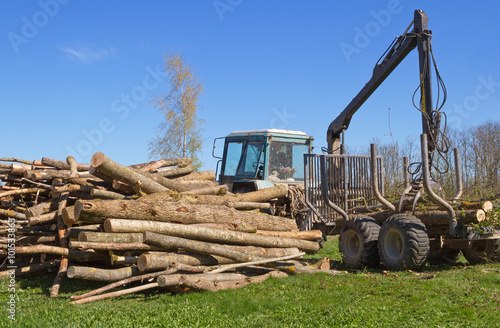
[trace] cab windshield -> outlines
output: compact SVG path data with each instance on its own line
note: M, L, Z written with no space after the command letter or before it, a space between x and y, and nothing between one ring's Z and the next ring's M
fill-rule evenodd
M237 140L228 142L227 146L226 161L223 176L236 176L246 178L262 178L261 174L262 174L264 165L263 144L263 140Z
M308 145L289 142L276 141L272 141L270 148L269 171L269 180L274 181L283 181L287 182L302 181L304 180L304 154L308 153L309 148Z

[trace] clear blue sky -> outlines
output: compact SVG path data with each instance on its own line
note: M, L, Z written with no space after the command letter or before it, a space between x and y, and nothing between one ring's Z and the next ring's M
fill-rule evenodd
M212 140L233 130L265 128L283 128L303 131L314 136L317 151L324 145L327 127L370 78L373 65L395 37L403 32L411 21L414 9L422 9L428 14L436 59L448 90L448 101L445 110L452 126L476 125L488 119L499 120L500 87L499 44L498 38L500 3L496 1L265 1L254 0L160 1L101 1L53 0L28 1L0 1L1 69L0 80L1 132L0 157L16 157L31 160L49 157L64 160L68 154L87 164L94 152L101 151L113 159L126 165L148 161L148 143L162 117L149 103L152 95L167 91L165 79L158 70L163 64L162 52L172 49L180 51L197 70L205 86L205 93L200 100L200 117L206 120L203 153L204 169L215 169L215 161L211 159ZM421 131L420 115L412 106L411 96L418 83L418 68L416 51L406 59L356 114L346 135L347 143L356 147L367 146L374 137L390 143L387 108L391 108L391 127L394 138L402 142L409 136L417 138Z

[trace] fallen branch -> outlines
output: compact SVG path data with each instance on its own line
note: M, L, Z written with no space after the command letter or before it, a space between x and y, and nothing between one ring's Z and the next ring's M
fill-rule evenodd
M141 291L158 287L158 283L154 282L149 284L139 286L110 293L106 294L99 295L82 299L75 301L70 302L70 304L82 304L109 298L116 297L133 293Z

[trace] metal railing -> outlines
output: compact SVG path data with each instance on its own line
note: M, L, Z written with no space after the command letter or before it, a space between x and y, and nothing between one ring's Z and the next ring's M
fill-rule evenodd
M370 156L356 155L324 155L304 154L305 200L311 210L310 216L301 229L308 230L316 222L321 222L325 224L333 226L336 219L342 218L346 219L349 208L361 205L369 206L378 204L371 186ZM383 161L382 156L377 156L378 188L383 195L384 191Z

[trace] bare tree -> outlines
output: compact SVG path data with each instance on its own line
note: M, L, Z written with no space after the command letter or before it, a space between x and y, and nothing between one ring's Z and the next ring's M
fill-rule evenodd
M183 56L179 53L174 52L164 53L165 66L164 71L168 74L170 91L168 93L154 96L151 102L155 108L164 114L164 120L160 125L155 138L149 143L150 157L168 158L183 157L192 157L196 166L202 166L198 155L202 146L202 139L201 132L204 122L197 117L199 96L203 93L203 85L191 64L185 62Z

